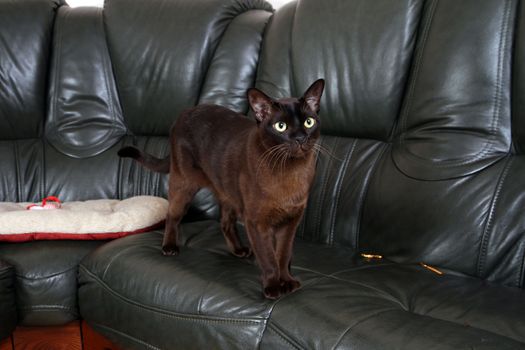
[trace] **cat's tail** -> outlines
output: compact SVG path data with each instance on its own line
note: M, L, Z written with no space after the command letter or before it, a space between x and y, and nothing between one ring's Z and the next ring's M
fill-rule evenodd
M156 172L169 173L170 169L170 155L162 159L143 152L136 148L131 146L125 146L117 152L120 157L126 157L131 158L135 160L145 167Z

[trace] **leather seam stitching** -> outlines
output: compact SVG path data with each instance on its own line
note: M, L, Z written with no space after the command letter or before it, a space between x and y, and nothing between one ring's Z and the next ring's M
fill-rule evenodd
M349 326L345 330L340 336L332 348L332 350L335 350L339 345L343 339L345 335L349 333L357 326L369 320L378 316L379 315L389 312L396 311L400 311L397 309L388 309L386 310L382 310L375 313L364 318L365 319L360 320L354 324Z
M295 1L295 5L293 8L293 13L291 17L290 23L289 34L288 57L288 71L292 73L289 76L289 89L290 89L289 93L294 96L296 95L297 87L296 79L295 78L297 74L296 70L294 70L295 66L293 63L294 54L293 50L294 36L294 29L296 26L296 18L297 10L299 6L299 1Z
M20 164L19 153L18 146L18 142L19 141L15 140L13 141L14 153L15 162L16 180L17 201L18 202L22 202L21 195L21 190L22 192L21 185L22 181L21 177Z
M492 197L488 214L483 232L481 239L481 243L480 250L478 257L477 272L479 277L483 277L486 259L486 255L488 247L488 243L490 234L494 220L494 214L496 210L498 203L500 193L508 174L510 168L513 162L513 157L508 157L504 168L500 174L495 190Z
M61 275L69 272L76 269L77 267L78 266L74 266L70 268L53 274L44 276L36 277L29 277L19 274L17 274L15 275L17 279L21 279L25 280L34 281L47 279Z
M123 161L122 157L118 157L118 163L117 184L117 189L116 187L117 194L117 198L122 199L123 199L123 188L122 190L123 182L123 178L122 180L123 174ZM121 148L123 148L126 144L126 138L124 137L120 143L121 143Z
M109 77L113 76L108 70L108 66L112 63L108 61L109 51L107 47L107 41L103 40L103 47L104 53L107 53L107 56L99 52L100 57L102 62L102 68L104 72L104 83L106 88L108 92L108 100L109 106L111 113L111 119L118 125L118 120L116 116L116 109L114 105L113 100L115 97L109 83ZM99 25L103 38L105 39L105 31L103 19L103 9L101 8L96 11L100 13L99 18L97 21ZM112 127L108 135L103 141L104 142L112 138L116 130ZM102 144L102 141L97 144L98 145Z
M402 112L401 119L401 134L399 140L401 144L404 144L405 134L407 130L407 121L412 105L412 99L415 92L416 82L419 76L423 54L427 42L431 24L433 20L438 0L432 0L430 11L428 15L429 17L424 25L422 35L421 43L416 46L417 53L415 58L413 76L410 77L409 87L410 86L406 99L407 102L405 107Z
M104 271L102 275L102 279L105 279L107 273L109 269L115 260L121 255L131 249L135 247L131 246L126 248L125 248L120 251L111 258L104 269Z
M506 51L508 43L509 22L510 14L510 0L506 0L502 20L500 27L500 40L498 44L498 58L496 82L496 90L494 93L493 101L494 109L489 138L486 142L483 148L479 153L481 154L490 152L489 146L493 143L495 137L495 133L500 121L500 111L502 100L503 81L502 80L504 65L504 59L506 56Z
M322 212L324 202L326 198L328 181L330 177L330 169L333 162L331 157L327 157L327 164L325 168L326 169L323 174L322 186L321 186L318 205L317 204L316 217L316 225L315 227L316 237L319 238L321 237L321 222L323 217ZM335 138L334 145L331 149L336 149L339 142L339 138Z
M277 322L273 321L269 324L268 329L273 332L281 339L287 344L294 348L295 349L303 349L293 337L288 334L287 334L278 326Z
M355 268L345 269L346 270L337 271L331 274L326 274L316 271L310 269L293 267L295 269L300 269L308 271L317 274L319 278L315 280L310 281L306 284L303 285L303 289L318 284L320 281L328 279L334 280L346 283L351 285L358 286L374 291L380 294L382 300L390 302L394 305L399 306L399 309L405 311L409 312L409 307L402 304L400 300L396 299L394 296L389 294L385 291L365 283L361 283L353 280L349 280L338 276L340 274L347 272L359 271L360 270L372 268L397 265L401 267L401 264L386 263L388 264L367 265Z
M334 240L336 216L339 204L339 200L345 175L349 164L351 159L353 158L353 154L358 142L357 137L352 143L350 151L345 154L345 158L341 167L340 172L335 185L336 193L335 199L332 203L331 214L331 224L329 236L329 244L332 245Z
M114 297L119 299L123 302L144 310L155 313L165 317L178 319L186 321L209 323L221 323L244 324L253 324L257 325L264 321L264 319L246 319L232 318L217 316L200 315L187 313L182 313L165 310L140 303L124 296L114 290L110 287L101 279L90 271L83 265L79 265L82 270L98 283L103 289Z
M521 244L524 248L522 254L520 271L516 282L517 282L516 286L523 288L523 281L525 273L525 244Z
M522 340L518 339L514 336L501 333L499 333L495 330L491 330L487 328L480 327L479 325L475 326L470 326L473 330L479 331L500 337L507 338L505 339L510 339L521 344L525 344ZM455 326L460 326L464 327L465 325L462 323L455 322L454 320L450 320L443 318L437 317L427 314L412 312L410 312L414 315L425 318L429 318L433 320L437 320L437 321L446 323L451 324Z
M55 19L55 27L53 31L55 38L53 38L56 42L56 50L52 50L55 54L56 58L53 63L54 75L54 79L51 81L54 83L55 89L50 88L53 93L50 103L50 116L53 121L52 123L46 123L45 128L46 134L52 133L58 136L61 142L62 140L60 133L54 128L50 130L49 127L56 123L54 116L57 112L58 108L58 94L60 82L60 78L61 74L59 69L62 55L61 55L63 35L62 24L67 14L65 6L64 11L60 11L60 7L56 12ZM58 13L63 13L63 16L59 16Z
M45 176L45 145L42 140L43 140L43 138L39 140L41 143L42 161L42 165L41 170L42 176L39 177L39 187L40 193L39 198L43 198L46 197L45 192L45 182L44 184Z

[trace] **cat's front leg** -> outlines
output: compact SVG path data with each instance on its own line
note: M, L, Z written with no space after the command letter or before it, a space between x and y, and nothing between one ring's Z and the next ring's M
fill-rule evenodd
M281 295L281 285L278 262L275 254L275 250L273 242L273 231L269 226L250 222L246 222L247 234L254 254L257 262L262 272L262 283L264 296L269 299L278 299Z
M276 251L276 255L278 262L280 272L281 292L284 294L290 293L300 288L301 284L299 280L295 279L291 274L290 267L293 250L293 244L298 225L302 217L302 211L301 213L292 218L285 224L277 229L275 237Z

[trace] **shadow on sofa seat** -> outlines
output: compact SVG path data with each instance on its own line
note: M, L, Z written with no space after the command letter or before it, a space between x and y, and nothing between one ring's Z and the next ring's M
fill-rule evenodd
M1 260L0 261L0 340L1 340L9 336L16 326L17 320L14 286L14 270L12 266Z
M518 330L525 328L523 293L519 289L492 285L477 279L459 275L449 271L440 276L417 265L401 265L384 260L370 261L355 255L348 248L323 246L296 240L292 271L304 283L301 289L276 301L265 300L262 295L258 269L250 259L239 259L229 254L217 222L204 221L183 225L182 252L178 257L163 257L160 252L162 232L155 232L123 238L100 247L81 262L79 298L81 314L94 328L127 348L170 349L202 349L206 348L243 349L268 348L326 349L341 348L401 348L405 349L454 348L485 348L514 349L525 348L525 335Z

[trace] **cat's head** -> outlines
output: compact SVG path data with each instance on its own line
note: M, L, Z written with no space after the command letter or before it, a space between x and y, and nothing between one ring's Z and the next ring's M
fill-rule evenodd
M274 146L281 145L286 148L289 156L295 158L301 158L305 157L312 151L317 140L320 134L320 123L319 116L320 102L325 83L323 79L317 79L306 91L301 98L273 99L261 91L255 88L249 89L247 94L250 106L254 113L257 121L260 132L267 145Z

